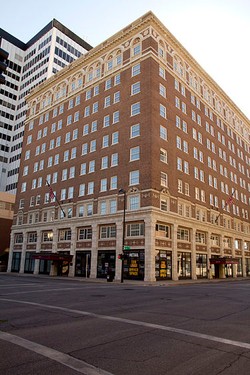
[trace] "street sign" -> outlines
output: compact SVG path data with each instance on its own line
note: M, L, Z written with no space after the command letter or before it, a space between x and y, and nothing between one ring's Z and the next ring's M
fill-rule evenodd
M124 246L124 250L130 250L130 246Z

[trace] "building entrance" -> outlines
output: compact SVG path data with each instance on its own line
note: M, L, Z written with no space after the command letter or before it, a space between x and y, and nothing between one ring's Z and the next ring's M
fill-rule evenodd
M116 252L114 251L98 251L97 270L97 278L106 278L108 274L112 274L114 277L115 273L115 262Z
M144 280L144 250L130 251L125 250L124 255L124 279L140 280Z
M157 252L155 260L155 272L156 280L162 280L171 279L172 277L172 252L168 251L161 250Z
M91 262L91 252L89 251L78 251L76 252L75 269L75 276L86 277L88 278L90 276Z

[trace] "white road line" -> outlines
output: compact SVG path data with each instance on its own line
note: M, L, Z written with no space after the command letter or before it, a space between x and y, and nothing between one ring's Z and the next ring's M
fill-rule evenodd
M38 290L40 289L32 290L28 291L28 290L23 291L19 291L7 293L4 293L4 290L0 295L2 295L3 296L16 294L21 295L19 294L36 293L44 292L47 293L53 291L58 291L71 290L80 289L76 287L70 287L68 288L57 288L45 289L47 288L42 289Z
M83 361L77 359L69 355L50 348L36 343L22 338L5 332L0 331L0 339L4 340L22 347L41 355L59 363L72 369L82 374L89 375L113 375L111 373L91 365Z
M93 317L99 319L114 321L122 323L130 324L144 327L161 330L184 335L198 338L216 342L228 345L230 345L247 349L250 349L250 343L246 343L242 342L218 337L191 331L157 324L134 320L105 315L93 313L85 311L70 309L62 307L37 303L10 299L0 298L1 301L5 301L9 302L25 304L37 307L51 309L68 312L80 315Z

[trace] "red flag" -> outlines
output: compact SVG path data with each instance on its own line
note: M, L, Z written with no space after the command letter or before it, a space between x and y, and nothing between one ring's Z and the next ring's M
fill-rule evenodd
M233 199L234 199L232 195L227 199L226 204L227 205L231 205L233 203Z
M55 199L55 196L51 186L49 188L49 196L50 200L51 200Z

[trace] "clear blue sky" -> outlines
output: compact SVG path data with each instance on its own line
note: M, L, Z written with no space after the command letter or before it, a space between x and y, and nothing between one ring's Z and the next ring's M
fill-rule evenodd
M29 0L9 0L1 8L2 17L0 27L24 42L28 41L50 21L55 18L94 47L151 9L154 13L191 54L206 71L221 87L249 119L250 117L250 97L249 93L250 81L250 75L248 71L250 66L250 0L244 0L73 0L69 1L55 0L37 2Z

